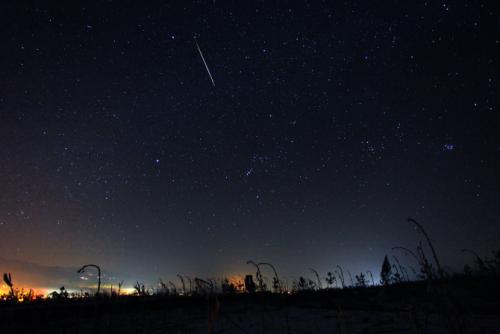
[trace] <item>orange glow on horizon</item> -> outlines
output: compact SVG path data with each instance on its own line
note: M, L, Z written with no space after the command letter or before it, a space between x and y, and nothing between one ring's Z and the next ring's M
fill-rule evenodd
M231 275L227 277L228 282L234 286L237 290L239 292L243 292L245 291L244 284L244 280L243 276L239 275Z
M41 287L36 287L18 286L14 286L14 291L18 297L19 300L19 298L24 299L23 297L25 297L31 294L33 296L43 296L45 297L51 292L58 289L53 288ZM0 284L0 297L5 297L11 294L11 289L5 284Z

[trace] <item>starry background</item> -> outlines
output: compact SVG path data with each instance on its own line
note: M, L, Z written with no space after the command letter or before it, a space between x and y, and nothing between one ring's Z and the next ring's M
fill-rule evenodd
M61 3L37 1L2 3L0 70L0 257L49 265L76 266L92 261L106 269L154 280L180 273L204 277L254 271L244 264L249 259L272 262L284 276L302 275L311 267L323 273L339 264L353 272L370 269L378 273L384 255L397 245L414 247L421 237L405 219L410 216L424 224L436 244L443 262L455 268L469 259L459 249L471 248L485 255L500 243L500 148L498 116L499 33L498 14L489 2L388 1L381 4L368 2L183 1L171 2L106 1ZM215 81L214 88L194 43L197 39Z

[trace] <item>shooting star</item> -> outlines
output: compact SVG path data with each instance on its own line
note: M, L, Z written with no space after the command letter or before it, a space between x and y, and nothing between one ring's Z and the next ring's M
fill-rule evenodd
M213 85L215 88L215 83L210 71L210 70L206 62L202 52L197 42L196 37L194 37L195 43L198 51L200 55L206 69Z

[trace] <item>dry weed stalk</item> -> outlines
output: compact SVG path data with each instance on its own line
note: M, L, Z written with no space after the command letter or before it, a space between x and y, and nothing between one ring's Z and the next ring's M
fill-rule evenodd
M96 295L99 295L100 291L101 281L101 270L99 266L94 264L88 264L83 266L76 272L79 273L84 273L86 268L91 267L93 267L97 269L98 275L97 274L98 283Z

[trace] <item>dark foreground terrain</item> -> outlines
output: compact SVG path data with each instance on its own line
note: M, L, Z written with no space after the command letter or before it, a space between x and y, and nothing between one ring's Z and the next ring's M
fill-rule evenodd
M500 292L498 276L486 277L460 277L444 282L417 282L361 288L327 289L316 291L303 291L293 294L275 294L269 293L184 296L131 296L76 299L40 300L27 303L0 302L0 333L202 333L493 333L500 333Z

